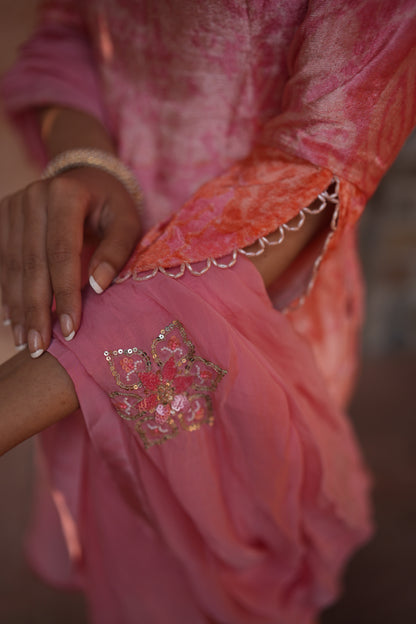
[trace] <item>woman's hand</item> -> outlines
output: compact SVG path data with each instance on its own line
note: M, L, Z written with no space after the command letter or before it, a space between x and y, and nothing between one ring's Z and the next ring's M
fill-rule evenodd
M118 180L104 171L89 166L72 170L51 179L34 182L25 189L5 198L0 204L0 248L1 286L4 320L12 322L16 347L23 347L27 343L32 357L38 357L49 346L51 335L51 304L54 296L62 332L69 341L78 329L81 321L81 256L86 232L93 234L100 241L90 261L89 272L91 284L98 292L106 288L125 264L140 235L140 223L137 208L128 192Z

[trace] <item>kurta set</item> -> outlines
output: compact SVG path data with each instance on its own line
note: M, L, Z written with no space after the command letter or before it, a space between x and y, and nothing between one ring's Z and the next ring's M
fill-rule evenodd
M337 597L341 572L350 554L370 536L368 477L343 410L352 387L362 309L361 283L355 248L355 225L367 200L416 122L416 7L414 1L236 0L155 0L51 0L43 5L37 30L1 84L5 105L37 159L46 160L33 113L38 106L57 104L85 111L100 119L115 139L119 157L135 172L144 194L143 226L146 233L114 285L101 295L85 289L82 326L73 341L67 343L56 326L50 351L72 376L82 410L44 432L38 442L39 481L28 552L37 571L56 584L84 590L94 624L204 624L208 619L223 624L311 624L318 612ZM279 230L283 245L288 222L297 217L297 228L316 198L333 206L332 227L302 253L284 275L267 291L258 272L245 255L247 245L260 254L270 243L269 233Z

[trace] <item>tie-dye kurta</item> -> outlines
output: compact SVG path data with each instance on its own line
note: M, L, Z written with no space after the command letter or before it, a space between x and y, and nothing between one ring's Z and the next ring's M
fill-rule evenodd
M206 2L126 0L53 0L45 2L37 32L21 51L20 60L2 82L6 106L38 159L45 160L33 113L34 107L57 104L86 111L100 119L114 136L121 159L135 171L146 200L143 222L146 233L116 284L101 296L85 292L82 328L71 343L64 342L57 327L51 350L74 379L82 411L41 435L41 475L30 552L37 569L52 581L80 586L87 595L94 623L200 623L210 619L226 624L306 624L337 595L340 571L354 548L369 536L367 477L342 409L350 390L355 366L356 339L361 317L361 289L355 249L355 224L366 202L413 127L416 117L416 5L410 0L336 2L321 0L210 0ZM240 251L256 241L259 249L267 245L267 235L280 228L335 181L337 209L326 242L304 252L284 276L266 292L258 273ZM54 537L53 551L45 545Z

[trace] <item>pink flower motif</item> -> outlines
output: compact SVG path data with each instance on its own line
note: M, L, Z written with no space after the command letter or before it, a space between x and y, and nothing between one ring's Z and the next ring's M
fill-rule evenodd
M174 379L177 375L178 371L177 372L177 367L175 361L173 357L170 357L164 365L162 371L162 375L161 375L164 380L170 380Z
M155 410L157 405L158 405L157 395L155 394L151 394L147 396L146 396L141 400L139 404L140 410L143 413L147 412L151 413Z
M185 375L181 376L177 376L175 380L175 388L176 392L181 394L187 391L193 383L194 381L194 377L190 375L185 376Z
M157 390L160 381L159 376L157 372L145 372L138 375L139 379L146 391L153 392Z
M172 402L171 404L171 408L176 412L187 409L189 405L189 401L188 400L184 394L179 394L174 397Z
M135 426L146 448L155 444L159 444L176 436L181 429L187 431L196 431L204 424L213 425L211 394L227 372L215 364L195 354L195 347L188 338L180 321L173 321L170 325L162 330L152 344L151 356L136 347L124 351L119 349L105 354L116 383L127 392L114 392L110 395L116 412L125 419L135 421Z
M155 419L156 423L160 425L161 425L165 424L168 419L170 415L170 409L169 405L158 404L155 411L156 412Z

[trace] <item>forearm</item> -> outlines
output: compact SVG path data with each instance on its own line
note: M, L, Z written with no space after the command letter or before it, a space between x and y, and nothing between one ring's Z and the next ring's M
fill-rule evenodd
M0 366L0 456L21 442L65 417L78 408L78 402L73 384L68 374L53 356L46 354L38 360L33 360L26 350Z
M112 139L104 126L94 117L86 113L74 109L50 106L39 110L39 122L41 130L41 135L49 157L52 158L58 154L69 149L86 148L93 148L102 150L107 152L114 153L114 145Z
M19 443L51 425L68 415L78 407L78 402L73 384L69 376L56 359L47 353L41 358L33 360L26 349L0 366L0 455L6 452ZM114 152L114 147L111 138L102 124L90 115L71 109L52 107L39 110L39 120L43 140L50 158L66 150L84 147Z
M42 135L48 154L51 158L65 150L86 147L95 148L114 153L114 146L111 138L102 124L95 118L85 113L71 109L56 107L41 109L39 116ZM250 258L259 271L264 281L267 286L278 278L308 243L329 225L332 214L332 210L328 206L325 211L318 215L308 215L302 228L295 232L288 232L283 245L269 247L261 256Z

